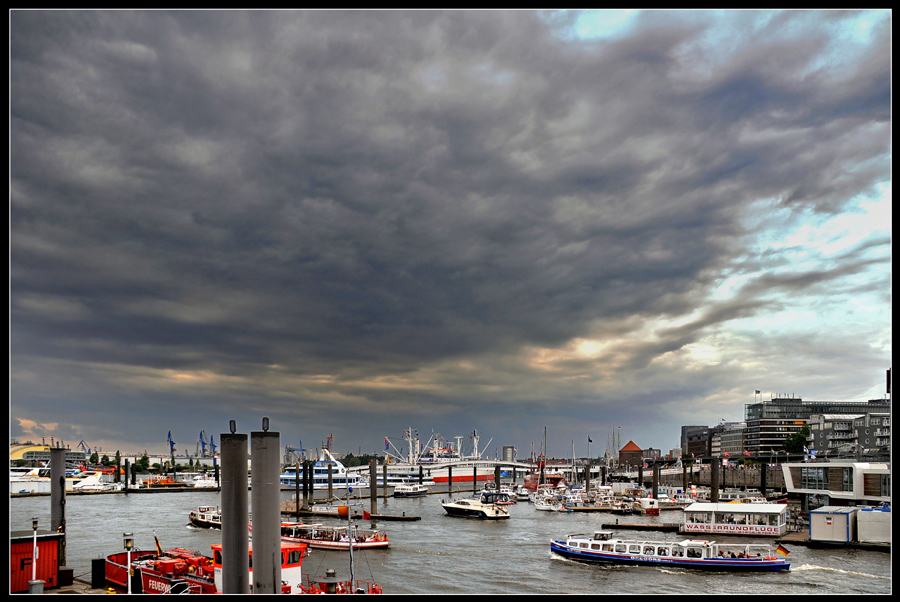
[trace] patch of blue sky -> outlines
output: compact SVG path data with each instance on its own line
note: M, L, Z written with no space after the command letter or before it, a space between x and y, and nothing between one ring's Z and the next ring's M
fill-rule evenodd
M835 332L864 333L871 347L890 349L890 339L883 340L885 324L890 332L890 306L885 304L880 282L890 281L890 245L884 242L891 237L891 183L885 182L877 185L872 195L859 195L839 214L797 212L780 204L777 199L759 201L749 208L744 220L749 243L745 254L732 269L725 272L710 296L711 301L720 302L741 297L743 287L766 275L798 275L826 272L847 261L860 261L860 271L838 275L833 280L812 285L806 290L795 289L788 295L778 287L769 293L757 291L758 297L777 304L769 310L737 321L737 330L752 329L762 332L801 333L817 320ZM876 262L863 267L866 259Z
M549 23L557 25L557 34L561 37L569 39L591 40L610 39L626 34L630 31L640 15L642 11L638 9L597 9L595 10L572 11L568 10L543 12L542 15Z

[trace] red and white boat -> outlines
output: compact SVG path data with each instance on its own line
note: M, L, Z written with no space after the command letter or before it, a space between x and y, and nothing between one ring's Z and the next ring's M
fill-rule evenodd
M213 594L222 592L222 544L212 544L213 556L208 557L196 552L182 548L178 548L162 551L157 544L157 551L131 551L130 566L137 578L132 581L132 593L184 593ZM307 545L282 541L282 593L298 593L303 592L301 567L303 558L308 555ZM129 563L128 552L119 552L106 557L105 576L108 583L123 591L128 590L127 579ZM250 549L251 566L250 571L252 584L252 543Z
M563 474L554 470L548 469L543 453L538 458L537 463L530 474L526 475L524 481L523 486L525 489L533 492L544 486L555 488L561 484L565 484L565 478Z
M361 529L354 526L352 530L352 540L347 526L331 526L320 524L311 524L287 522L281 522L281 535L282 541L306 545L316 549L349 551L352 543L353 550L385 549L389 547L390 542L386 534L382 531L371 529Z

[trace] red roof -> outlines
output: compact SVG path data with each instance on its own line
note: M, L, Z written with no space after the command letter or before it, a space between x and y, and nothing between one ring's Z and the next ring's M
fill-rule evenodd
M625 451L642 451L642 449L635 444L632 440L628 440L630 441L620 450L620 452Z

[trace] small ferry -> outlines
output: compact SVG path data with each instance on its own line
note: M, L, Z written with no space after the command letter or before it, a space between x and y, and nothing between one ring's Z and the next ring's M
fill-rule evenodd
M668 542L616 539L611 531L596 531L593 535L577 534L568 535L565 540L551 540L550 545L551 552L576 561L592 563L686 568L713 571L762 572L788 571L791 565L786 559L776 556L769 545L751 544L720 544L713 541L699 540L686 540L679 542Z
M327 550L350 550L351 542L353 550L386 549L390 544L389 539L384 531L372 529L362 529L354 527L351 536L347 526L329 526L321 524L312 524L288 522L281 522L281 538L283 542L302 543L311 548Z
M203 528L207 528L222 529L222 519L220 509L216 506L201 506L196 510L189 511L189 521L192 525Z
M479 496L447 501L442 500L442 506L448 515L471 518L477 518L487 520L501 520L510 518L509 512L505 506L498 503L500 494L496 493L483 493Z
M395 486L393 492L393 497L403 498L420 497L428 495L429 489L424 484L412 483L400 484Z

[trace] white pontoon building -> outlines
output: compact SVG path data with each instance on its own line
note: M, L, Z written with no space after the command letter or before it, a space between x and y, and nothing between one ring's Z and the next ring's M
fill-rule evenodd
M684 510L683 532L691 533L772 536L783 536L787 530L787 504L714 503L694 503Z

